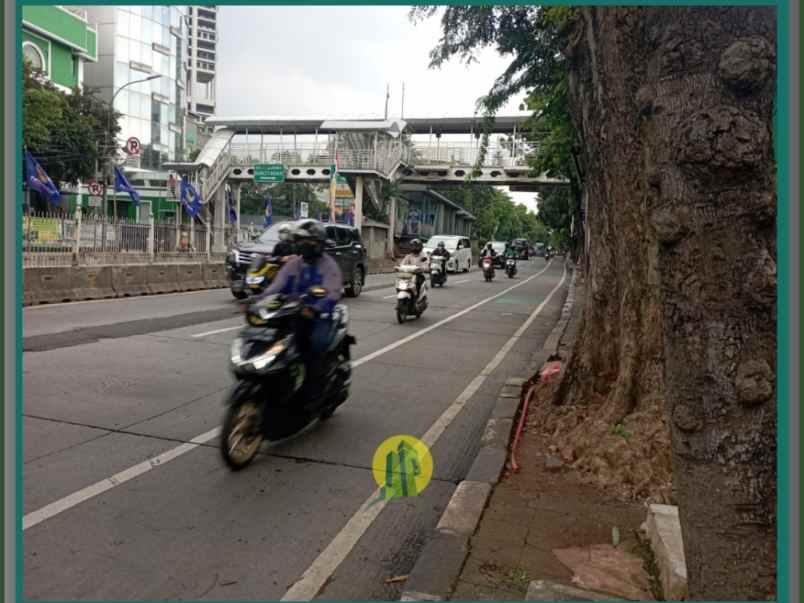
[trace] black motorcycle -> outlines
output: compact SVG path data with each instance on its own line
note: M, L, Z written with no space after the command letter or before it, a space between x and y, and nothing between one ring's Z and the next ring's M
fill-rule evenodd
M430 266L431 264L430 277L431 287L442 286L445 284L447 279L446 262L447 261L446 257L440 255L432 254L430 257Z
M246 312L247 326L233 343L231 349L231 368L237 380L226 402L227 406L221 433L221 453L226 464L233 470L243 469L255 458L264 440L273 441L284 439L301 430L318 418L323 420L331 417L337 407L347 401L351 380L351 346L357 342L348 332L348 308L338 304L333 311L336 334L326 356L325 385L322 395L315 399L303 399L301 392L305 377L305 367L297 335L307 312L311 310L303 301L288 299L282 296L272 296L249 306ZM315 287L308 294L318 300L326 295L326 289Z
M508 258L506 261L505 269L506 275L507 273L508 278L514 278L517 272L516 260L513 258Z

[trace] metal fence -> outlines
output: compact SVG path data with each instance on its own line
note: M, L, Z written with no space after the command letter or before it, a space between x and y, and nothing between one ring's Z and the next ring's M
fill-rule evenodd
M197 221L191 224L140 222L120 218L116 220L78 211L74 213L35 213L23 216L23 267L34 267L77 265L99 265L204 260L225 253L235 241L249 240L257 233L247 227L241 227L239 234L233 225L218 227L205 224Z

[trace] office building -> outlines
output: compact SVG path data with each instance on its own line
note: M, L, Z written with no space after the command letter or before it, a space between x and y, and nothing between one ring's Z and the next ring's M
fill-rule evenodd
M114 98L114 107L121 115L119 122L121 130L118 136L118 147L122 149L127 139L134 137L140 141L141 153L125 157L125 166L130 169L158 170L165 161L180 161L184 159L184 125L185 121L187 68L185 56L187 40L186 7L180 6L82 6L88 16L88 21L96 26L98 34L98 62L87 66L84 73L85 85L99 89L102 98L108 101ZM137 81L158 75L150 81Z
M60 90L69 94L76 87L81 87L84 79L85 64L97 62L97 29L88 22L86 12L71 7L23 5L22 10L22 28L21 35L23 59L29 62L33 70L49 81Z
M189 111L205 118L215 113L216 103L215 83L216 84L218 28L217 7L213 5L189 7L188 16L189 25L187 51L187 64L188 68L186 84L188 107Z

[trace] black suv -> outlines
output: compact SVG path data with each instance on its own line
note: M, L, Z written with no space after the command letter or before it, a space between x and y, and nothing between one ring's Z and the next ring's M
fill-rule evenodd
M326 251L337 261L343 275L345 294L350 297L358 297L364 285L367 272L367 256L359 232L356 228L339 224L325 224L327 239ZM270 227L252 242L237 244L226 257L225 266L229 277L231 293L240 300L248 295L245 284L246 272L253 256L259 253L271 258L275 246L279 241L279 231L282 226L288 225L292 227L296 224L307 220L302 220L295 222L280 222Z

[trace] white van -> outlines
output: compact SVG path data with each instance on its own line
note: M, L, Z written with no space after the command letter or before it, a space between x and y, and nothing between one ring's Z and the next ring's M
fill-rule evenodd
M470 240L466 237L459 236L437 235L430 238L424 245L424 252L429 256L435 249L439 242L443 242L446 250L450 253L450 258L446 265L449 272L466 272L470 270L472 265L472 253Z

